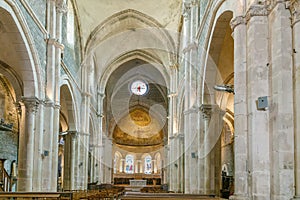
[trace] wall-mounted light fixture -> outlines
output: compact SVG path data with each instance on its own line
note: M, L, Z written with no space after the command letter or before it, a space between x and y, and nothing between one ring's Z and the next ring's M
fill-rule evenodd
M216 91L226 92L235 94L234 91L234 86L232 85L215 85L214 88Z

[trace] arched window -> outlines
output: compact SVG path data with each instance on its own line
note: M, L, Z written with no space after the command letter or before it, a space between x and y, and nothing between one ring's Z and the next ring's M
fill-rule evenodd
M122 155L117 151L116 153L115 151L114 162L114 173L118 173L120 169L120 164L122 157Z
M134 173L134 157L131 155L127 155L125 159L125 173L130 173L130 174Z
M147 174L151 174L152 172L152 159L150 155L149 155L145 157L145 166L144 173Z
M74 17L74 13L73 6L71 2L72 1L68 1L68 5L67 22L67 40L68 44L72 46L74 45L75 37L75 32Z

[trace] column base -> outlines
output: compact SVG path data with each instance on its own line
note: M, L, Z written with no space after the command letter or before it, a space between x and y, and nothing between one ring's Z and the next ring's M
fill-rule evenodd
M237 195L233 195L229 197L229 200L250 200L250 198L246 196Z
M300 196L295 196L290 200L300 200Z

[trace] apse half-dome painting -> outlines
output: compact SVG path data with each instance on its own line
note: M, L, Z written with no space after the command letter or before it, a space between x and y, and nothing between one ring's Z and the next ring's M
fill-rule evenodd
M120 121L116 126L113 133L113 138L115 143L122 145L142 146L157 145L162 144L163 140L163 131L161 130L161 126L159 122L156 118L151 117L148 112L141 109L135 109L123 118Z

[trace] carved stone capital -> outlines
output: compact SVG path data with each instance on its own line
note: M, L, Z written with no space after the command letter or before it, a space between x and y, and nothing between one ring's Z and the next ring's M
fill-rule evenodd
M269 8L265 5L256 4L251 6L250 7L247 12L246 15L246 19L247 23L253 16L267 16L269 12L268 9Z
M191 3L184 3L183 6L183 12L182 16L184 17L184 20L189 20L191 15Z
M207 119L207 118L210 119L213 111L217 106L218 105L206 104L202 104L200 107L200 111L202 112L203 116L203 117Z
M292 25L293 25L300 21L300 4L299 0L291 0L286 2L286 7L290 9L292 16Z
M242 24L246 24L246 20L244 16L238 16L234 18L230 21L230 25L233 32L235 28L236 26L237 28L237 26Z
M57 12L62 13L62 14L67 13L68 9L68 7L65 2L65 0L56 0L56 8Z
M54 108L55 107L55 103L53 101L49 100L45 100L44 102L43 100L45 107L53 107Z
M48 45L52 45L56 47L57 48L58 48L62 50L64 50L64 45L57 40L58 39L52 38L51 38L47 39L47 41Z
M21 101L20 102L21 106L25 106L26 113L30 114L31 113L35 114L38 108L38 106L40 102L36 97L22 97Z
M194 7L198 7L199 5L199 1L197 0L192 0L191 5Z
M76 131L68 131L68 135L69 133L73 141L75 141L76 140L78 136L78 132Z

